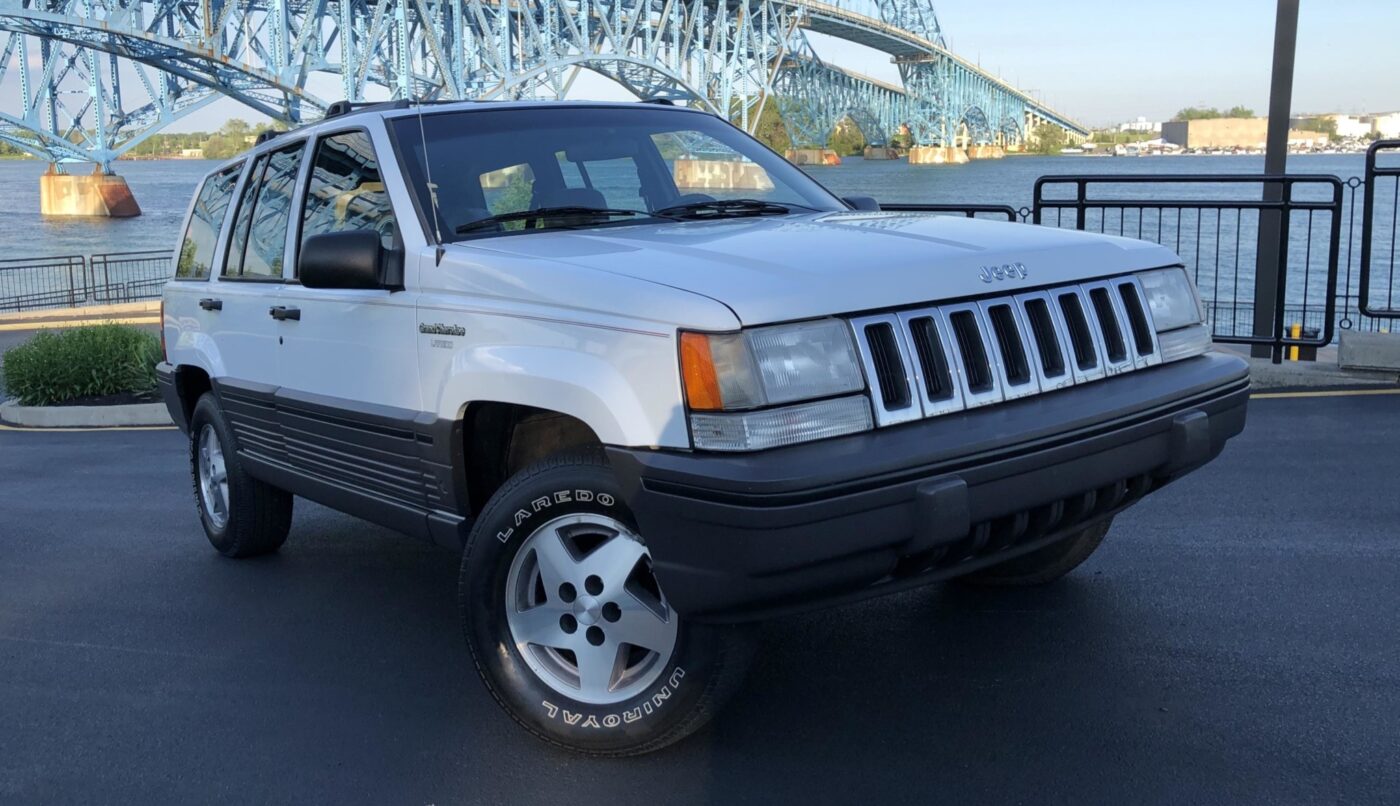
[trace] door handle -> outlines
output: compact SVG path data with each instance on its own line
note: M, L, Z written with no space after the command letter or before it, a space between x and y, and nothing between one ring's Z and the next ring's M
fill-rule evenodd
M293 320L299 321L301 317L301 312L299 308L294 307L274 306L269 309L270 316L279 321Z
M223 307L222 300L210 298L204 298L199 300L199 307L206 311L221 311Z

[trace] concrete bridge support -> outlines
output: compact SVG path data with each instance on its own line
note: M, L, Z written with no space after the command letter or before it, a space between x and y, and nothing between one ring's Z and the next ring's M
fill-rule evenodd
M999 145L975 145L967 148L967 157L971 160L994 159L1004 158L1006 154L1005 149Z
M786 159L796 165L825 165L832 166L841 164L841 160L838 154L832 149L818 148L801 148L797 149L788 149L785 153Z
M41 215L53 216L135 217L142 213L124 178L120 176L103 172L101 166L97 166L91 174L69 174L60 172L56 165L51 164L48 171L40 177L40 197Z
M954 147L934 146L914 146L909 150L908 161L910 165L963 164L969 161L968 154L962 149Z
M898 149L888 146L866 146L863 154L863 158L870 161L879 160L898 160L901 156Z

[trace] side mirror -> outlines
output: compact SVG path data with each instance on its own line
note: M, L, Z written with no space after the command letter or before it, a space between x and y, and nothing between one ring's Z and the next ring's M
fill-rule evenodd
M859 195L844 197L842 200L854 210L860 211L879 212L881 208L877 200L870 196Z
M387 252L383 249L379 233L369 230L351 230L312 235L303 243L298 260L298 277L303 286L310 288L341 289L376 289L385 287L384 272Z

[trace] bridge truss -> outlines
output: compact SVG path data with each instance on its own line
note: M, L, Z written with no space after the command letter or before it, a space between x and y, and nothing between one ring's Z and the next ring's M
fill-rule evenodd
M325 73L318 86L338 85L335 97L480 99L565 96L580 70L597 71L641 97L663 97L717 111L752 131L765 104L775 104L797 146L821 146L840 118L851 117L874 145L903 130L922 146L1021 141L1040 122L1052 123L1075 135L1087 134L1078 124L949 52L929 0L447 0L0 0L0 140L55 162L93 161L105 167L158 129L223 95L291 125L319 117L331 99L311 92L307 79ZM898 66L903 86L880 82L825 62L814 52L807 32L836 36L887 52Z

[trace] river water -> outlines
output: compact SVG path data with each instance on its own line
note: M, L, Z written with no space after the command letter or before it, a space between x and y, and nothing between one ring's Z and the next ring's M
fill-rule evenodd
M1020 156L951 166L911 166L902 161L869 161L849 157L840 165L807 167L809 174L839 195L869 195L888 203L1006 204L1018 208L1031 206L1034 182L1043 175L1260 174L1263 168L1262 156L1199 156L1124 157ZM43 257L173 248L187 206L198 182L215 163L191 160L118 162L117 171L126 178L144 214L132 219L71 219L44 217L39 214L38 181L46 165L35 161L0 161L0 253L5 257ZM1191 220L1171 219L1169 213L1131 211L1125 221L1093 213L1089 228L1135 235L1139 231L1176 249L1193 269L1207 299L1248 302L1252 294L1253 235L1258 213L1208 212ZM1316 305L1324 299L1328 217L1324 213L1308 228L1300 215L1293 220L1291 265L1306 266L1305 270L1290 268L1289 303ZM1177 185L1114 186L1096 194L1101 198L1129 195L1139 198L1258 198L1258 184L1234 187ZM1346 179L1362 175L1363 155L1303 155L1289 157L1290 174L1331 174ZM1348 208L1343 206L1342 286L1347 288L1347 267L1354 262ZM1299 194L1318 199L1325 188L1314 187ZM1073 213L1065 213L1064 224L1072 227ZM1382 278L1392 287L1399 278Z
M29 160L0 161L0 251L7 257L44 257L56 255L173 248L182 219L198 181L215 163L195 160L149 161L122 161L116 171L126 178L144 214L134 219L71 219L40 216L38 182L46 164ZM884 202L1009 204L1015 207L1030 206L1035 179L1046 174L1088 174L1261 173L1262 156L1193 156L1132 158L1046 157L1027 156L974 162L959 166L911 166L902 161L868 161L847 157L840 166L806 168L811 175L839 195L872 195ZM1290 157L1290 172L1334 174L1343 178L1362 174L1362 155L1310 155Z

